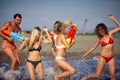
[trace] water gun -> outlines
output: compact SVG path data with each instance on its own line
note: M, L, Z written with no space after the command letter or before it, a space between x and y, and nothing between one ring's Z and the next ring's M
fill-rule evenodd
M77 25L76 24L72 24L69 31L68 32L66 39L67 43L70 44L75 35L77 31ZM66 48L65 45L64 48Z
M4 32L2 33L8 36L9 36L15 40L22 41L26 40L24 39L26 38L22 35L15 32L11 32L8 30L4 30L1 32Z

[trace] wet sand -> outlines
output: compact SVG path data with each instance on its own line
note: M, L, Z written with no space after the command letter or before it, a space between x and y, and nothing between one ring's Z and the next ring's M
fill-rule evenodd
M71 47L71 48L67 50L67 60L80 60L82 55L88 50L91 48L94 43L96 39L96 35L83 35L85 36L81 35L76 35L75 39L76 38L75 44ZM44 44L43 46L42 44L42 49L41 54L42 60L54 60L54 58L51 53L51 44ZM119 55L120 57L120 47L119 49L120 45L120 38L114 38L114 49L115 55ZM9 59L7 58L5 54L1 51L1 46L2 42L1 41L1 37L0 40L0 63L10 63ZM28 55L27 52L27 48L22 51L19 51L20 58L23 64L24 64L25 61ZM88 59L91 58L95 57L93 56L98 56L101 49L101 46L99 45L96 50L91 53L88 57ZM15 43L19 49L19 47L20 43L16 41Z

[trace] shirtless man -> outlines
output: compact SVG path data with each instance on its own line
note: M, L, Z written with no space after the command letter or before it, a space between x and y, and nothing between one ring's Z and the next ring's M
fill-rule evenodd
M21 32L21 28L19 26L21 22L22 18L21 14L18 13L14 15L13 20L13 21L6 22L1 26L0 27L0 35L3 39L2 46L2 50L5 54L8 58L9 56L9 58L11 62L11 66L10 64L11 70L16 70L16 69L20 63L19 55L18 52L17 48L14 43L14 40L8 36L2 33L3 30L8 30L12 32L22 33Z

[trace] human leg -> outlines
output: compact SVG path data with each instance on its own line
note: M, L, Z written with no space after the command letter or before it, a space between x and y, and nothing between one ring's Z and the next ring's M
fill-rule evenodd
M64 69L66 71L64 72L63 72L57 75L55 75L55 80L59 80L59 79L64 77L69 76L75 73L75 69L69 64L65 61L63 60L56 60L56 61L60 67Z
M91 78L98 78L101 74L103 70L104 66L106 62L102 57L99 57L96 70L96 73L94 73L84 77L83 78L82 80L87 80Z
M2 46L2 51L10 58L11 64L11 69L14 70L17 68L20 63L19 56L16 46L13 44L7 44L3 43ZM19 61L18 62L18 60L19 60Z
M9 55L9 57L11 61L11 68L12 70L16 70L17 68L16 64L17 65L18 65L17 62L17 60L13 54Z
M113 58L108 62L108 66L111 77L111 80L116 80L115 73L115 59Z
M39 63L36 67L36 69L35 69L38 75L39 80L44 80L44 74L43 70L42 63Z
M20 63L21 65L20 57L19 59L19 54L17 48L16 48L12 51L14 51L14 55L16 56L18 66Z
M21 63L19 56L19 54L17 48L13 49L13 51L17 61L16 62L15 68L16 67L17 68Z
M30 78L30 80L35 80L34 67L30 62L27 62L26 65L27 70Z
M17 60L12 49L8 46L4 48L2 48L2 49L4 53L8 56L11 62L11 66L10 64L11 70L16 70L17 66L16 68L16 64Z

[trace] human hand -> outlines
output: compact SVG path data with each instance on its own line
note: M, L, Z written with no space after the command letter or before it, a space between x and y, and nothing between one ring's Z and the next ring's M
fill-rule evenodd
M82 56L82 60L86 60L88 58L86 56Z
M43 29L46 33L48 30L47 26L43 26Z
M75 39L73 38L71 42L71 44L75 44Z
M29 39L29 37L27 36L25 36L25 41L28 41Z
M111 14L109 14L109 18L112 20L114 20L114 16Z

